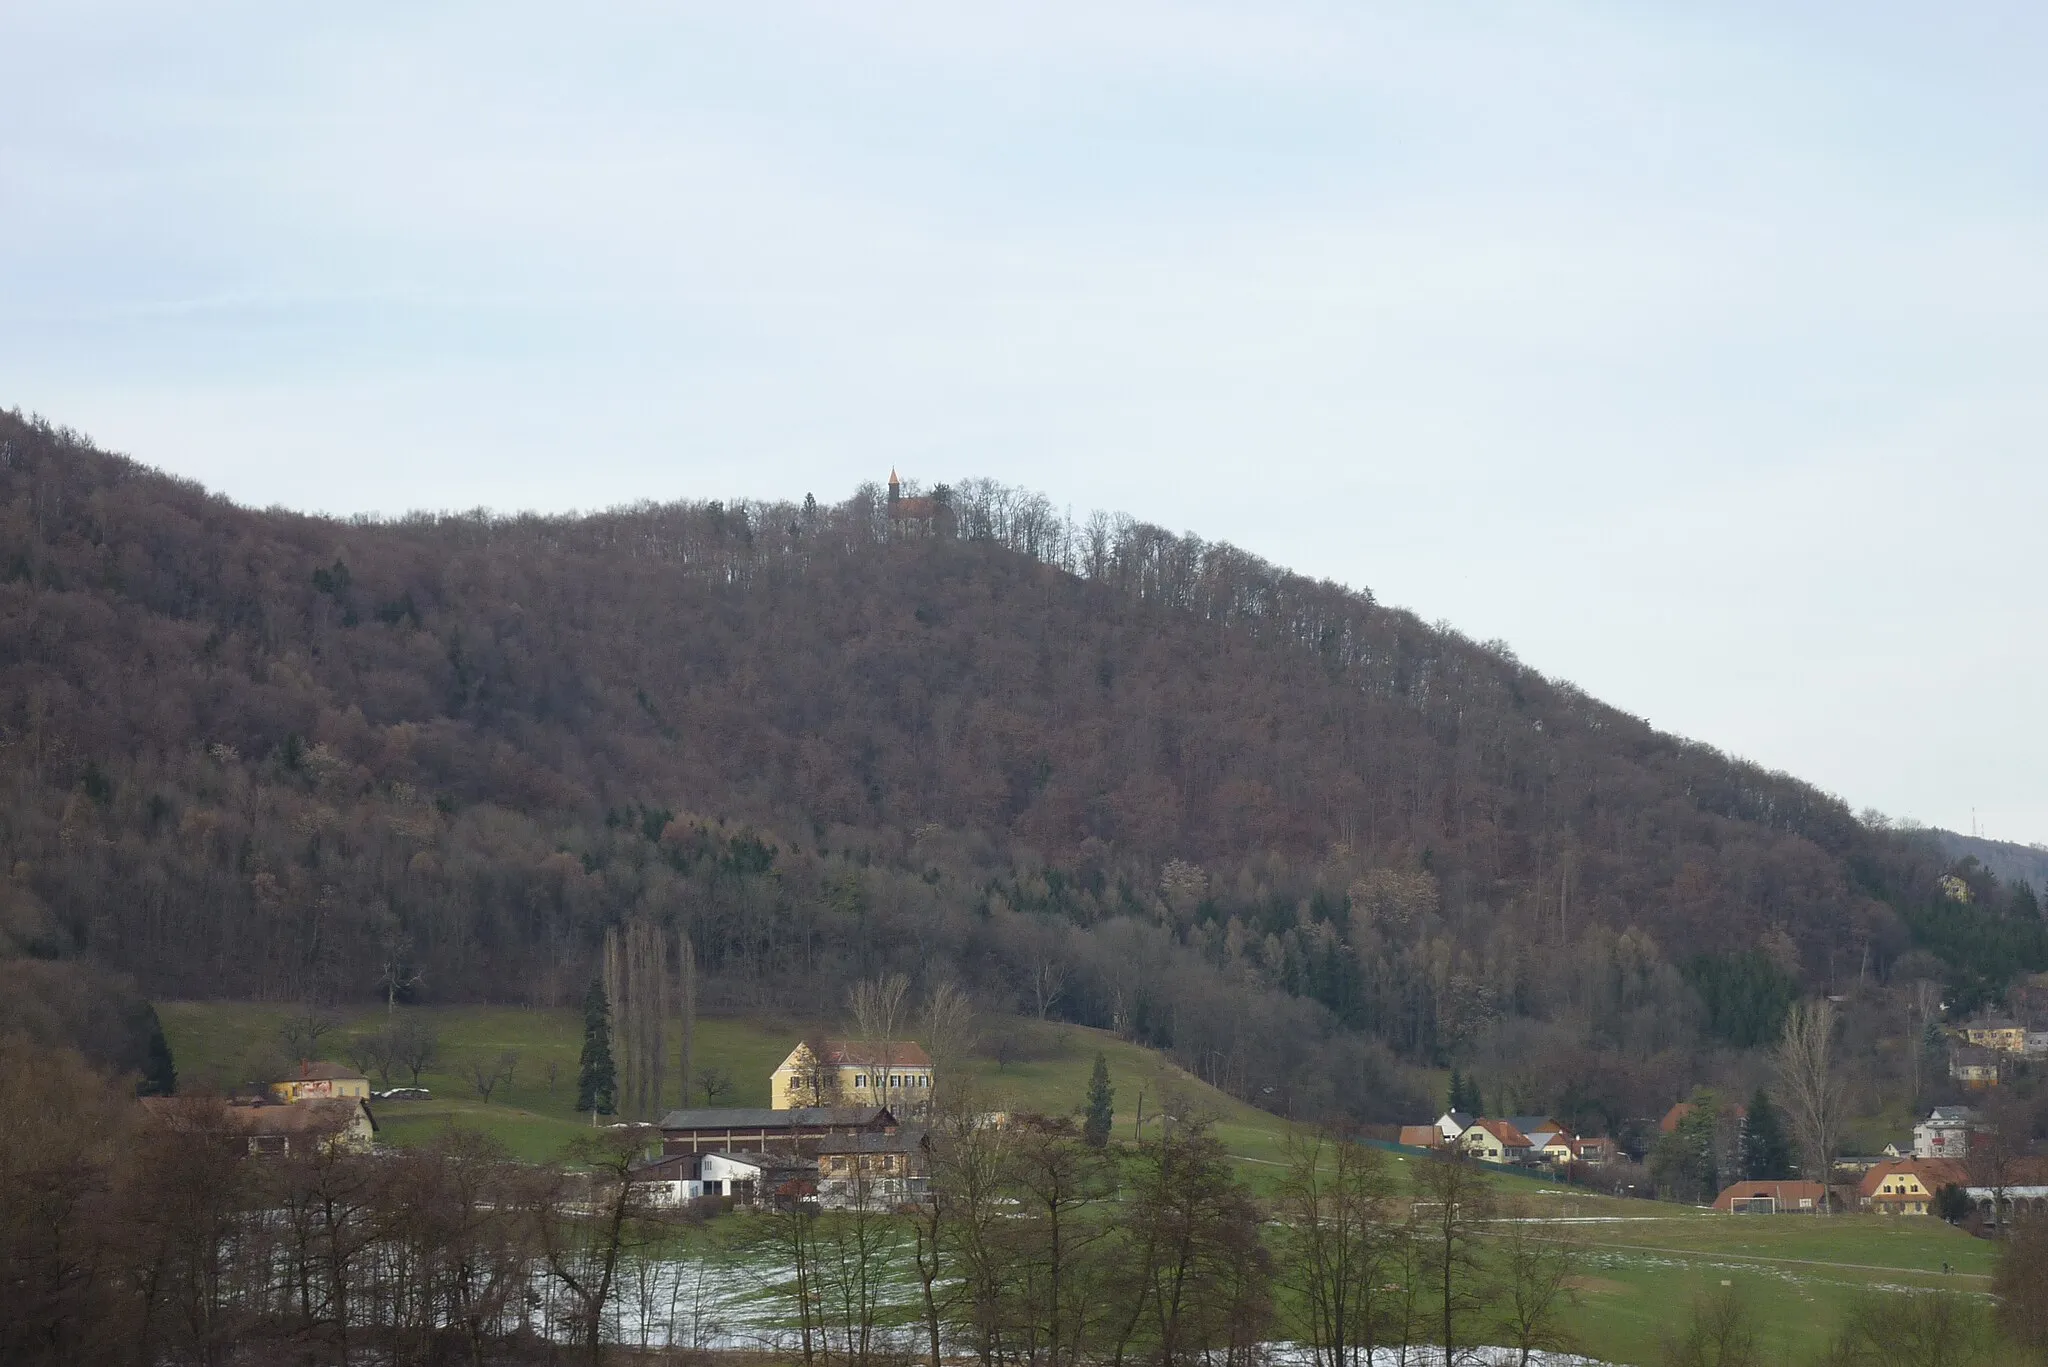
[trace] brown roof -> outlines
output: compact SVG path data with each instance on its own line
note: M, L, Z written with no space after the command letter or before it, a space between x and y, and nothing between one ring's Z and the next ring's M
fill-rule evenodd
M344 1065L326 1061L310 1061L302 1063L297 1078L286 1078L279 1081L325 1080L330 1081L348 1080L353 1081L367 1081L366 1075Z
M1486 1131L1505 1146L1527 1148L1531 1147L1531 1142L1525 1134L1507 1121L1482 1119L1476 1122L1476 1126Z
M177 1129L265 1135L332 1134L347 1128L359 1108L376 1127L374 1115L359 1098L314 1098L286 1104L223 1104L213 1099L181 1097L148 1097L139 1102L152 1117Z
M1427 1148L1437 1147L1441 1142L1441 1135L1434 1123L1424 1125L1403 1125L1400 1130L1399 1143L1405 1146Z
M1879 1196L1884 1182L1901 1173L1914 1175L1931 1192L1948 1185L1969 1186L1966 1172L1961 1164L1946 1159L1916 1158L1881 1162L1870 1169L1864 1176L1858 1188L1859 1196L1866 1199Z
M835 1066L850 1064L868 1066L883 1064L886 1058L886 1066L931 1067L931 1058L922 1046L913 1041L868 1042L864 1041L825 1040L825 1062Z
M1803 1181L1747 1181L1734 1184L1723 1190L1715 1200L1713 1209L1725 1212L1731 1210L1733 1201L1761 1198L1773 1198L1780 1209L1798 1210L1802 1200L1809 1201L1817 1208L1825 1202L1825 1190L1820 1184Z

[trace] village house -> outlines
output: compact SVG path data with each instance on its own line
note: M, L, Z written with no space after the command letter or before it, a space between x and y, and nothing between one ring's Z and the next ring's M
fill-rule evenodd
M1444 1141L1441 1133L1435 1124L1400 1126L1398 1141L1402 1146L1425 1149L1431 1149L1441 1147Z
M1531 1151L1530 1138L1506 1121L1482 1119L1471 1126L1459 1137L1459 1145L1466 1154L1481 1161L1498 1164L1512 1164L1526 1160Z
M1975 1127L1975 1113L1971 1108L1958 1106L1934 1107L1927 1118L1915 1125L1912 1151L1915 1158L1964 1159L1968 1157L1972 1133Z
M1540 1155L1553 1141L1570 1137L1569 1129L1552 1117L1541 1115L1508 1116L1506 1123L1518 1130L1528 1138L1532 1155Z
M742 1152L766 1153L771 1151L804 1152L810 1142L835 1136L863 1133L894 1134L899 1127L895 1117L886 1107L740 1108L694 1108L671 1111L658 1123L665 1153Z
M1462 1112L1453 1110L1445 1112L1435 1124L1441 1143L1447 1145L1457 1142L1462 1135L1476 1123L1476 1118Z
M289 1103L314 1099L337 1098L361 1098L367 1100L370 1096L370 1085L367 1077L351 1068L326 1061L301 1061L298 1076L270 1083L268 1090L280 1102Z
M2026 1053L2028 1032L2023 1025L2008 1018L1998 1017L1986 1017L1966 1024L1961 1032L1970 1045L1998 1052L2021 1054Z
M1745 1181L1730 1185L1717 1196L1712 1209L1725 1213L1753 1214L1819 1213L1827 1203L1826 1191L1820 1184L1802 1181Z
M1864 1209L1883 1214L1935 1215L1935 1195L1944 1186L1967 1186L1967 1176L1960 1164L1950 1159L1929 1158L1888 1161L1877 1164L1864 1174L1858 1188L1858 1204Z
M906 1132L893 1134L865 1134L838 1136L816 1142L814 1149L819 1171L818 1200L826 1209L896 1207L921 1198L928 1188L928 1169L920 1136Z
M1596 1167L1610 1165L1620 1160L1618 1147L1612 1139L1601 1137L1591 1138L1574 1138L1561 1141L1569 1156L1568 1161Z
M1949 1067L1950 1077L1970 1089L1984 1089L1999 1086L2001 1061L1999 1052L1974 1046L1956 1049L1952 1054Z
M781 1110L803 1107L860 1105L885 1107L902 1114L918 1114L930 1106L934 1077L931 1059L922 1046L912 1041L862 1042L825 1039L816 1049L801 1041L771 1074L771 1108Z
M175 1097L146 1097L139 1102L153 1122L182 1132L212 1134L244 1144L251 1155L291 1156L327 1151L368 1152L374 1145L379 1126L365 1099L352 1096L317 1098L286 1103L263 1101L224 1102L211 1098Z

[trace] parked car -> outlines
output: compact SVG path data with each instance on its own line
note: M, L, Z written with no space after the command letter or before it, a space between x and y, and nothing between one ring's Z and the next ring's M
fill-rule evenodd
M419 1087L399 1087L371 1093L372 1099L394 1101L428 1100L431 1096L430 1089Z

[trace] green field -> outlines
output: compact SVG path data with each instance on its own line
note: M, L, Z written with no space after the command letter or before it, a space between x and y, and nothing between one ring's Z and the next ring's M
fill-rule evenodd
M1680 1325L1692 1298L1730 1283L1751 1297L1765 1319L1769 1355L1777 1361L1811 1357L1824 1346L1846 1297L1869 1287L1938 1287L1981 1293L1988 1285L1993 1248L1931 1218L1730 1216L1664 1204L1619 1200L1518 1176L1502 1176L1498 1187L1588 1246L1589 1266L1574 1319L1583 1352L1611 1363L1653 1362L1661 1335ZM522 1158L552 1158L590 1122L573 1111L581 1025L577 1012L462 1006L418 1009L440 1034L442 1061L420 1079L434 1094L432 1101L375 1103L385 1142L418 1143L452 1124L485 1130ZM1025 1025L1014 1032L1023 1042L1007 1063L977 1056L965 1066L977 1095L988 1108L1066 1113L1080 1104L1097 1050L1106 1056L1116 1090L1117 1133L1129 1137L1142 1090L1148 1125L1166 1095L1176 1114L1206 1116L1255 1189L1269 1192L1285 1165L1291 1127L1196 1080L1151 1051L1082 1027ZM158 1008L184 1082L230 1084L276 1052L276 1030L290 1008L242 1003L168 1003ZM721 1105L766 1106L769 1072L816 1023L705 1018L697 1027L697 1062L725 1069L735 1084ZM515 1077L484 1104L461 1069L469 1059L509 1049L521 1055ZM343 1013L347 1025L322 1042L322 1055L344 1061L343 1034L382 1026L384 1012L368 1009Z

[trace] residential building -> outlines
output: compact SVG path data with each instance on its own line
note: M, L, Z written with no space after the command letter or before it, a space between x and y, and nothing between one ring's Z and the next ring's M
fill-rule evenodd
M1976 1114L1970 1107L1945 1106L1933 1108L1926 1119L1914 1127L1913 1154L1914 1158L1966 1159L1969 1153L1972 1133L1975 1128Z
M834 1136L858 1133L894 1133L899 1128L894 1114L885 1107L744 1108L696 1108L671 1111L659 1123L665 1153L804 1151L810 1142Z
M919 1133L901 1132L893 1134L861 1134L837 1136L818 1141L812 1148L819 1170L818 1199L824 1208L891 1208L921 1198L928 1189L928 1166Z
M1400 1128L1398 1142L1403 1146L1419 1148L1435 1148L1443 1146L1444 1140L1436 1125L1432 1124L1405 1125Z
M2001 1059L1999 1053L1989 1049L1974 1047L1957 1048L1952 1054L1949 1069L1950 1077L1970 1089L1984 1089L1999 1086Z
M1580 1163L1590 1166L1606 1166L1619 1161L1619 1149L1612 1139L1602 1137L1590 1138L1576 1138L1563 1141L1570 1155L1569 1161Z
M1877 1164L1864 1174L1858 1188L1858 1200L1863 1209L1885 1214L1935 1215L1935 1195L1944 1186L1967 1186L1967 1176L1961 1164L1948 1158L1892 1160Z
M268 1089L278 1101L288 1103L305 1100L343 1097L370 1098L370 1086L367 1077L351 1068L326 1061L301 1061L299 1076L270 1083Z
M1435 1125L1443 1144L1455 1143L1476 1122L1476 1118L1459 1111L1448 1111L1441 1116Z
M1825 1190L1820 1184L1802 1181L1745 1181L1730 1185L1719 1194L1712 1208L1723 1213L1744 1214L1819 1213L1828 1201Z
M713 1151L701 1155L699 1184L701 1195L731 1197L736 1204L768 1205L785 1204L813 1199L817 1192L817 1163L799 1156L776 1153L742 1153Z
M1998 1052L2020 1054L2026 1052L2028 1031L2019 1022L2003 1017L1986 1017L1966 1024L1961 1031L1970 1045Z
M367 1152L373 1145L379 1128L366 1099L351 1096L318 1098L286 1103L263 1101L224 1102L209 1098L177 1097L147 1097L138 1102L154 1122L183 1132L213 1134L245 1145L249 1154L283 1156L326 1151Z
M934 1076L929 1054L916 1041L862 1041L824 1040L816 1047L801 1041L771 1074L771 1107L775 1109L849 1105L883 1106L902 1114L920 1113L930 1105Z
M1542 1115L1510 1116L1506 1121L1529 1138L1532 1154L1541 1154L1554 1140L1571 1138L1570 1132L1566 1126L1551 1117Z
M1476 1122L1459 1137L1460 1148L1470 1156L1489 1163L1510 1164L1524 1161L1531 1153L1530 1138L1508 1122L1482 1119Z

